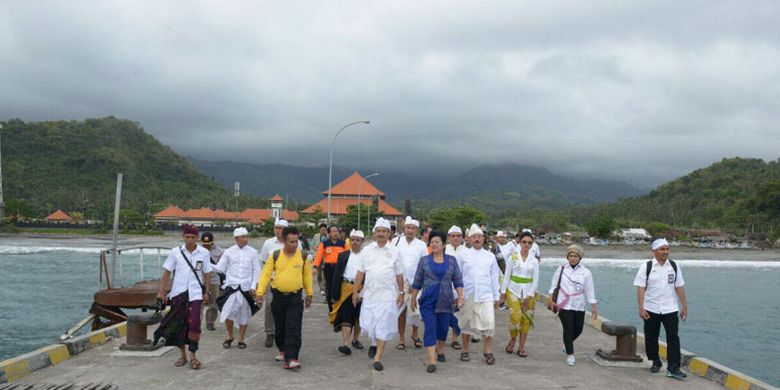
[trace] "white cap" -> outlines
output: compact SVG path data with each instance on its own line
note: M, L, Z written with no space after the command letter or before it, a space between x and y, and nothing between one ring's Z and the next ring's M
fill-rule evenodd
M522 228L522 232L525 232L532 233L532 230L528 228L524 228L523 230Z
M496 236L497 237L505 237L506 239L506 233L503 231L499 231L501 230L497 231Z
M458 226L454 225L448 230L448 235L455 233L457 233L462 235L463 233L461 229Z
M388 230L390 230L390 222L384 218L380 217L376 221L375 225L372 231L376 231L379 228L384 228Z
M415 226L419 228L420 224L419 221L418 221L414 219L410 216L405 217L404 226L411 225Z
M472 224L470 228L467 231L467 237L471 237L472 235L477 234L484 236L484 232L480 229L478 225L474 224Z
M284 219L279 218L277 219L276 220L274 226L277 227L287 227L289 226L288 221Z
M365 238L364 233L360 230L351 230L349 237L357 237L363 239Z
M239 227L235 229L234 228L233 237L236 237L245 236L249 234L248 231L245 227Z
M653 251L657 250L662 247L667 246L668 248L669 244L668 241L664 238L661 238L657 239L653 242L651 247Z

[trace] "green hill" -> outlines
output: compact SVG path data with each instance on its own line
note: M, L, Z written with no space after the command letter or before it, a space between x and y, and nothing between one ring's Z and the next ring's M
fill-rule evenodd
M41 217L58 208L71 212L81 212L85 218L105 218L112 213L117 173L124 173L122 208L142 214L154 212L171 203L186 207L232 204L232 193L194 168L190 162L148 134L137 124L130 121L109 117L79 121L25 122L15 119L3 123L2 133L3 185L9 215L14 207L23 209L28 216Z
M780 227L780 160L766 162L760 159L730 158L701 169L662 185L644 196L623 199L607 205L569 210L569 219L575 222L581 222L604 212L626 225L644 226L651 222L662 222L674 227L705 228L721 228L738 233L745 232L761 232L775 235Z

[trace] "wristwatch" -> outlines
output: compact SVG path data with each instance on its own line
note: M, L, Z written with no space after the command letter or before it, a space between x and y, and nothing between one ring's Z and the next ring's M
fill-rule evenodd
M405 292L404 291L400 291L399 294L401 295L405 295Z

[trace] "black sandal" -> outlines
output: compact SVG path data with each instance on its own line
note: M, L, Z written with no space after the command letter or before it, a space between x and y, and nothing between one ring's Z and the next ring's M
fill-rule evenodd
M470 361L470 357L468 352L462 352L460 355L460 360L466 362Z
M246 342L240 341L237 344L237 348L240 349L245 349L247 346Z
M488 365L491 365L495 364L495 359L492 353L485 353L484 356Z
M225 349L229 349L231 346L234 339L226 339L222 344Z
M398 343L400 344L396 345L395 349L398 350L405 350L405 344L403 343Z
M422 348L423 344L422 340L419 338L412 338L412 340L416 349L418 349Z
M434 364L428 364L426 370L429 373L434 373L436 370L436 365Z
M462 345L457 341L453 341L451 344L451 347L455 350L460 350L462 349Z
M437 361L440 362L446 362L446 359L445 354L437 354Z
M356 340L352 342L352 346L357 349L360 350L364 349L364 347L360 341L358 340Z
M377 371L382 371L383 369L383 365L382 363L377 361L373 363L373 368Z

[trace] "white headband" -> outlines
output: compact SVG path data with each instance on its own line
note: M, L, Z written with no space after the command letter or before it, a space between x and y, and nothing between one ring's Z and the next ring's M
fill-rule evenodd
M288 227L288 221L287 221L283 219L277 219L275 222L275 227L277 226L284 227Z
M654 251L662 247L667 246L668 248L669 244L668 242L665 238L662 238L658 239L653 242L651 247L653 251Z
M407 216L405 219L404 223L405 227L407 225L411 225L415 226L419 228L420 224L419 221L418 221L414 219L410 216Z
M379 228L384 228L388 230L392 229L391 228L390 223L389 221L381 217L377 219L372 231L376 231Z
M484 236L484 232L480 229L478 225L474 224L472 224L470 228L467 231L467 236L470 237L475 234L478 234Z
M349 236L351 237L355 237L363 239L365 238L364 233L360 230L352 230Z
M249 234L247 229L243 227L238 227L240 228L236 228L233 233L233 237L236 237L245 236Z
M504 231L497 231L496 236L497 237L506 237L506 235Z
M448 231L448 235L455 233L461 234L462 235L463 233L461 229L457 226L453 225Z

